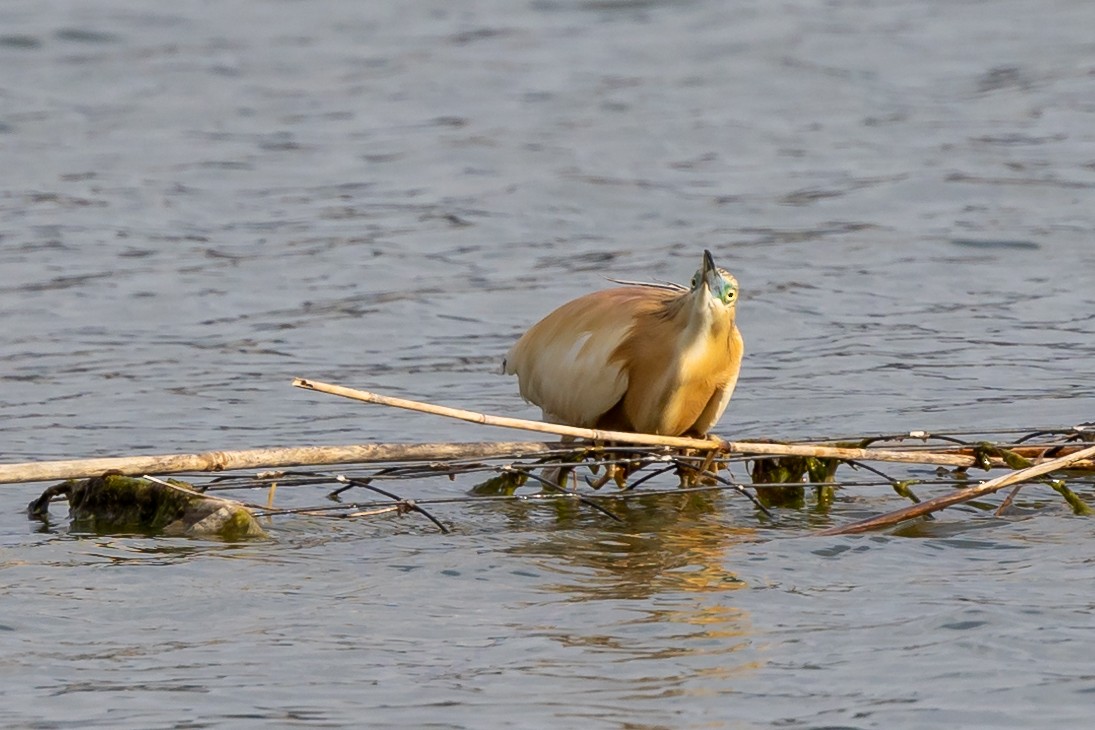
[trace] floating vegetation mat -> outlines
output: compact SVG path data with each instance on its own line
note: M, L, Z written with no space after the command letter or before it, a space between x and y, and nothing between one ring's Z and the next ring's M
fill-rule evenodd
M629 501L664 494L727 492L742 500L758 521L777 524L792 511L828 512L835 503L862 501L875 510L881 505L894 508L862 521L826 528L830 535L884 528L975 499L980 508L1002 514L1013 508L1020 488L1043 490L1041 496L1057 494L1075 514L1090 514L1095 495L1095 425L1074 427L986 432L911 433L750 444L751 454L721 449L700 450L668 447L545 443L406 445L372 445L397 456L410 446L429 447L423 453L463 454L440 459L400 459L262 471L178 475L184 480L167 482L151 474L145 478L176 500L179 487L212 497L226 493L264 523L290 514L344 520L415 515L431 528L445 533L460 523L460 506L515 501L532 507L565 504L617 522ZM122 510L117 498L97 499L93 488L112 481L100 478L68 483L68 490L54 486L32 504L31 515L47 516L49 499L79 495L72 514L88 524L115 525L120 511L131 525L145 513L160 521L142 526L153 532L161 522L174 525L174 534L202 534L183 530L149 502L148 490L132 490L141 509ZM95 505L109 505L110 515L95 515Z
M979 432L921 432L789 441L730 442L717 438L670 437L586 429L484 414L297 378L294 387L356 400L489 425L564 436L569 442L502 442L315 446L0 465L0 483L69 480L47 490L28 510L33 518L48 519L50 500L68 497L73 516L92 525L136 524L137 530L156 531L162 522L177 534L196 535L219 518L190 519L184 515L230 514L238 503L254 517L269 518L294 514L345 520L415 514L445 533L455 521L436 516L443 508L472 503L575 504L610 520L623 521L617 511L630 500L653 495L729 491L749 501L757 519L778 522L782 510L828 511L835 502L888 491L907 505L848 524L827 527L822 534L851 534L890 526L1009 489L991 508L1001 515L1013 505L1020 487L1040 484L1057 493L1075 514L1090 514L1091 489L1073 490L1074 475L1095 475L1095 422L1060 428L1036 428ZM165 482L160 476L229 471L212 478ZM235 500L205 503L192 496L232 490ZM106 479L108 475L139 477L152 486ZM265 489L265 503L237 496ZM995 470L1006 472L984 482L972 474ZM101 494L97 491L112 485L125 486L119 493ZM229 531L245 529L235 519L226 521ZM438 487L428 486L440 477L455 483ZM139 502L127 507L124 494Z

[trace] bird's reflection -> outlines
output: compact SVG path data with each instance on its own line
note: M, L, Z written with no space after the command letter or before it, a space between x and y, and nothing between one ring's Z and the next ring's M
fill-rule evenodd
M558 577L546 581L541 589L562 604L597 601L606 605L591 613L562 610L561 624L550 633L561 643L590 651L613 653L622 661L689 657L686 674L675 679L684 695L700 689L693 679L724 679L757 666L750 652L736 654L749 646L753 629L748 612L734 605L734 594L748 587L731 569L735 548L756 538L753 529L733 526L733 497L723 493L655 494L611 505L623 522L615 523L578 510L559 515L553 529L546 532L524 532L529 539L511 549L511 553L535 560L541 569ZM616 620L589 625L583 621L570 621L569 616L607 615Z
M680 591L689 593L722 592L745 586L726 566L726 554L729 548L751 537L752 530L728 525L720 505L725 505L726 495L708 493L654 495L609 505L622 522L617 523L602 519L591 519L590 513L573 504L554 529L537 540L516 546L514 553L552 557L556 569L566 573L571 579L557 587L576 601L603 598L648 598L655 595Z

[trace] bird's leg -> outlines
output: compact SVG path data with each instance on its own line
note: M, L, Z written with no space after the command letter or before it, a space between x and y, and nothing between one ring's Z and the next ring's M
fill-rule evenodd
M705 484L713 484L715 483L711 477L707 476L708 472L712 471L711 467L714 461L716 454L716 450L712 449L707 451L707 453L701 465L699 479Z
M574 467L556 465L543 470L541 477L549 483L565 490L571 473Z
M711 474L716 452L712 450L708 450L701 463L696 466L686 462L676 470L680 481L679 487L686 488L702 485L711 485L715 483ZM686 458L698 456L696 450L690 449L684 449L679 456Z
M615 471L615 464L605 464L605 473L595 480L592 480L587 477L586 481L593 489L597 490L606 484L609 479L613 478ZM604 442L594 441L593 445L595 450L594 457L603 459L604 455L603 449L605 445ZM597 474L600 469L600 464L593 463L588 467L593 474Z
M610 480L614 481L621 490L628 489L628 484L627 479L634 472L642 468L644 465L642 461L629 461L627 462L614 462L605 465L605 473L597 480L587 480L590 486L595 489L599 489Z
M592 489L599 489L610 481L614 481L620 489L628 489L627 478L635 471L641 468L645 464L641 461L610 461L603 452L605 444L600 442L594 442L598 449L602 464L590 464L590 469L594 474L598 473L594 466L604 466L604 473L597 479L586 478L586 482Z
M605 473L595 480L586 479L589 486L598 491L612 476L614 468L613 466L606 466Z
M599 489L603 486L610 480L614 481L620 489L627 489L627 478L631 472L629 465L619 464L609 464L605 466L605 473L596 480L589 480L587 483L594 489Z
M679 459L676 474L679 479L679 488L687 488L695 486L697 479L697 475L696 468L691 466L686 460L695 454L695 450L691 449L682 449L679 453Z
M613 477L618 487L622 490L628 489L628 484L627 480L630 474L642 467L642 462L630 462L625 464L614 465Z
M557 486L562 489L566 489L566 485L573 470L573 466L566 466L559 464L544 469L541 475L542 478L552 484ZM563 436L560 441L564 444L569 444L574 441L574 437L568 436Z
M728 450L726 442L719 437L711 434L706 435L694 433L686 434L695 438L704 438L717 444L719 448L707 449L702 462L699 466L688 468L678 468L677 473L680 479L680 487L690 487L698 485L714 485L716 481L712 474L718 473L718 465L712 470L715 459L720 452ZM680 455L684 457L696 456L697 451L693 449L683 449Z

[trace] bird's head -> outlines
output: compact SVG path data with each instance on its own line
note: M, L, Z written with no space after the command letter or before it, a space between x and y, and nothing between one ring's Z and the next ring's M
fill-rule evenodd
M738 282L729 272L716 266L710 251L705 250L702 264L693 277L691 282L690 291L693 296L699 299L707 306L731 309L735 306L738 295Z

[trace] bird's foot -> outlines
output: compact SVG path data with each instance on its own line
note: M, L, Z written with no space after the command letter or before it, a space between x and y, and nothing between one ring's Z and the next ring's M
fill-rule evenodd
M612 480L622 489L626 488L627 482L628 470L617 464L607 464L602 475L595 480L587 478L587 484L594 489L599 489Z
M599 490L611 477L611 473L607 468L605 473L595 480L588 477L586 478L586 482L592 489Z
M715 461L718 451L714 449L706 450L702 462L695 466L686 461L679 462L677 472L680 482L679 487L684 488L702 486L711 486L718 483L715 475L723 465ZM695 449L686 449L681 452L681 457L694 457L698 455Z
M599 489L610 481L614 481L621 490L626 490L628 487L627 479L633 470L626 465L618 464L610 464L605 466L605 473L595 480L586 477L587 484L594 489Z

